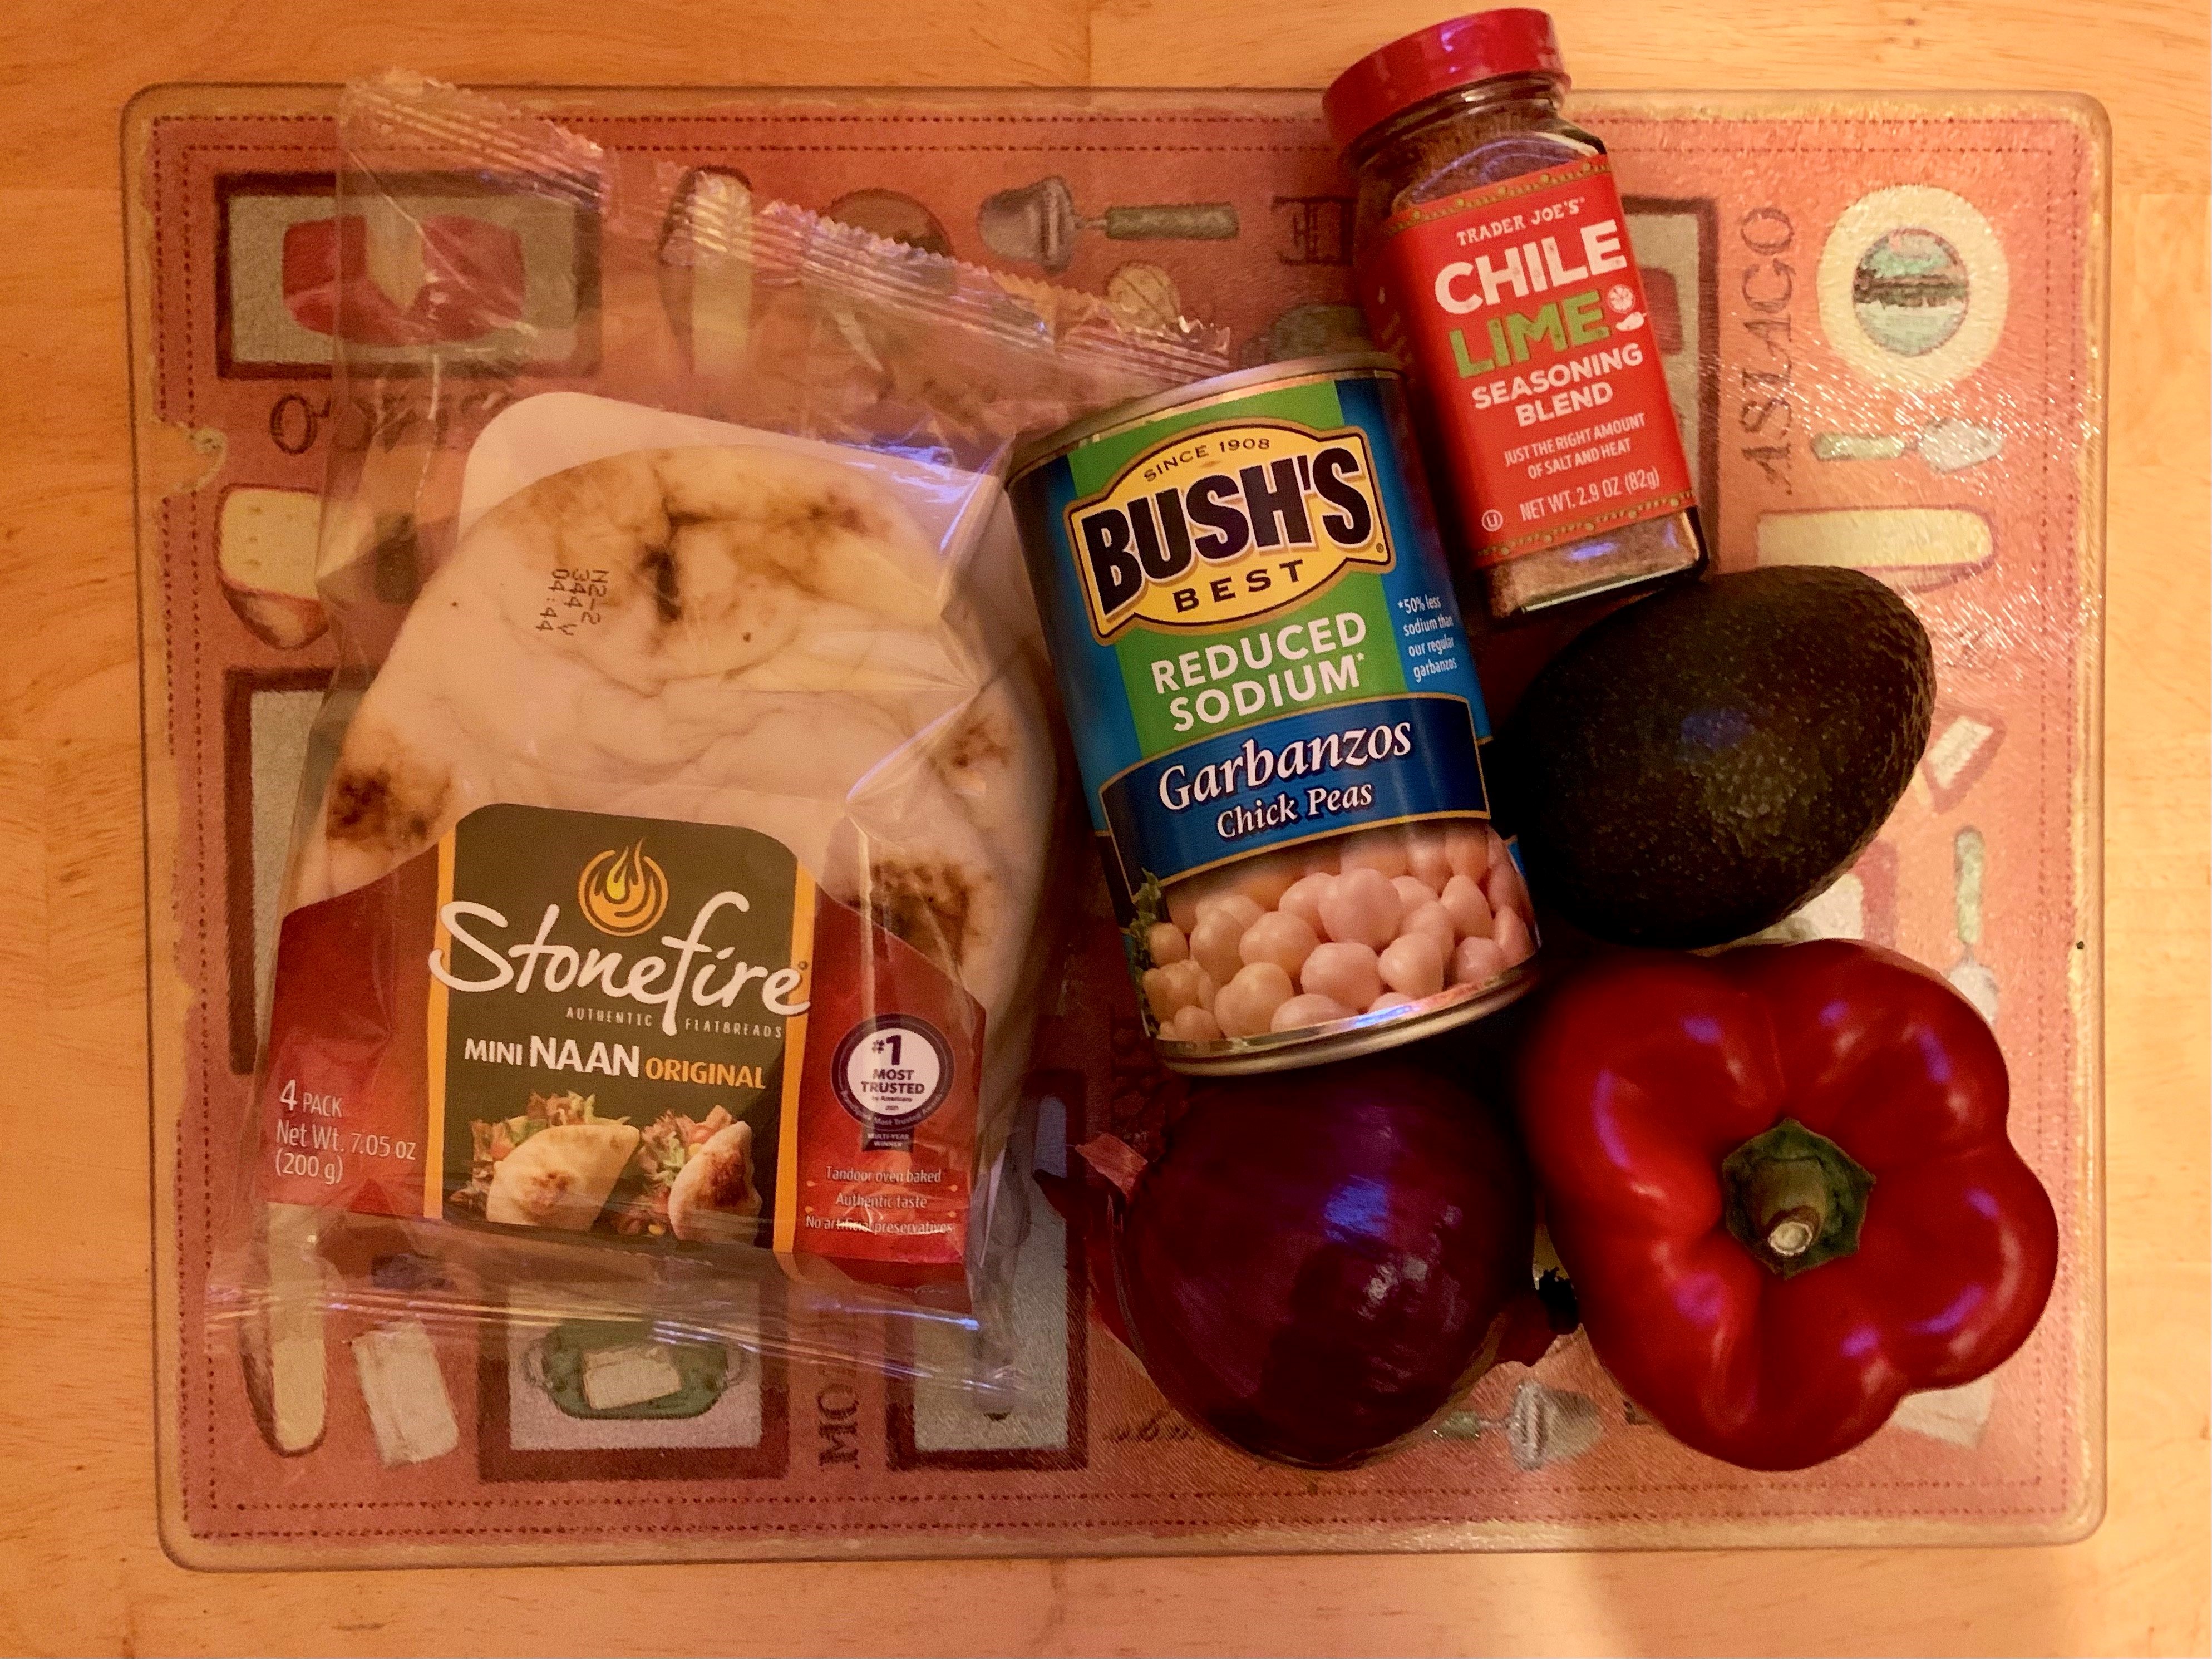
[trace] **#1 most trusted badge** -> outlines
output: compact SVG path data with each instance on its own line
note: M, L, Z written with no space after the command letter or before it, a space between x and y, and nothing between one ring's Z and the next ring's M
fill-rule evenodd
M841 1106L864 1127L866 1151L909 1150L915 1129L945 1102L955 1080L951 1049L944 1035L927 1021L909 1014L873 1016L857 1024L840 1042L832 1061L832 1086Z

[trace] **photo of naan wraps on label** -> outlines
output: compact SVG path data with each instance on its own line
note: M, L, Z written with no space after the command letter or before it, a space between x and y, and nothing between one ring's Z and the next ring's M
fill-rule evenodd
M754 1132L750 1123L733 1120L725 1108L717 1106L699 1121L675 1112L665 1113L645 1131L636 1159L638 1188L616 1212L612 1225L617 1233L657 1237L671 1235L686 1243L755 1243L763 1199L755 1181Z
M550 1097L532 1094L525 1112L506 1121L471 1123L474 1152L471 1186L455 1198L456 1208L498 1224L581 1231L592 1229L640 1144L640 1133L623 1120L597 1116L594 1097L568 1093Z
M642 1133L620 1118L599 1116L595 1097L571 1093L530 1096L525 1112L507 1119L471 1122L474 1154L470 1182L448 1200L447 1214L511 1226L544 1227L577 1232L598 1230L627 1237L667 1237L694 1243L752 1243L757 1238L763 1198L755 1181L753 1128L718 1105L701 1119L666 1111Z
M763 1201L753 1179L752 1127L741 1121L708 1130L698 1139L684 1143L681 1166L665 1189L664 1209L667 1226L678 1238L690 1243L749 1242L755 1234ZM684 1120L685 1134L694 1127Z

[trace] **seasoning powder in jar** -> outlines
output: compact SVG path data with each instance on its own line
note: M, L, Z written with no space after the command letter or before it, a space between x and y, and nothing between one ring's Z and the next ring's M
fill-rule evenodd
M1361 301L1376 338L1407 367L1455 515L1458 546L1480 570L1490 616L1504 621L1595 593L1613 592L1697 573L1706 559L1691 481L1624 212L1602 143L1561 118L1559 103L1568 84L1548 15L1515 8L1459 17L1391 43L1348 69L1324 94L1324 116L1358 178L1355 254Z

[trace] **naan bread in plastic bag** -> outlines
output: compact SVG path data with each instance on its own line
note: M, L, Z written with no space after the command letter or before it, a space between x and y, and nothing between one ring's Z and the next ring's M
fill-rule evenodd
M532 301L574 296L574 316L372 349L349 331L339 295L317 580L339 665L311 739L256 1080L240 1134L236 1196L210 1264L210 1322L233 1320L271 1446L302 1455L323 1432L322 1320L416 1316L438 1337L543 1316L661 1321L758 1351L817 1352L840 1315L881 1309L979 1334L957 1380L1001 1388L994 1322L1009 1297L1006 1163L1057 924L1046 880L1062 802L1034 611L1000 479L1018 437L1224 368L1218 330L1133 331L1100 299L945 260L732 185L703 210L695 177L477 95L398 76L349 88L340 113L337 210L396 246L419 232L407 179L497 174L501 191L558 208L584 240L531 276ZM494 306L459 267L441 276L441 304ZM587 256L602 280L569 288Z
M1052 749L1023 663L1000 662L941 624L945 583L932 547L892 492L858 469L781 449L700 447L616 455L542 478L486 514L419 597L349 726L294 878L294 905L352 890L421 852L476 806L504 802L733 824L775 836L839 899L866 906L1003 1017L1034 914L1051 811ZM597 623L571 635L540 629L546 599L574 570L606 571Z

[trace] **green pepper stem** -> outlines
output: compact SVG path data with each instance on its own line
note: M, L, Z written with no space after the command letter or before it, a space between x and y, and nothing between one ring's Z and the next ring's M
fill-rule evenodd
M1802 1255L1824 1231L1832 1205L1828 1176L1820 1160L1811 1156L1771 1156L1759 1159L1747 1181L1744 1200L1756 1231L1777 1257L1792 1258Z
M1818 1211L1809 1208L1799 1208L1785 1212L1770 1224L1765 1234L1765 1244L1773 1254L1782 1258L1793 1258L1802 1255L1819 1236L1823 1218Z
M1832 1140L1785 1118L1771 1129L1746 1142L1729 1155L1722 1166L1725 1222L1731 1234L1768 1269L1785 1278L1856 1251L1872 1176Z

